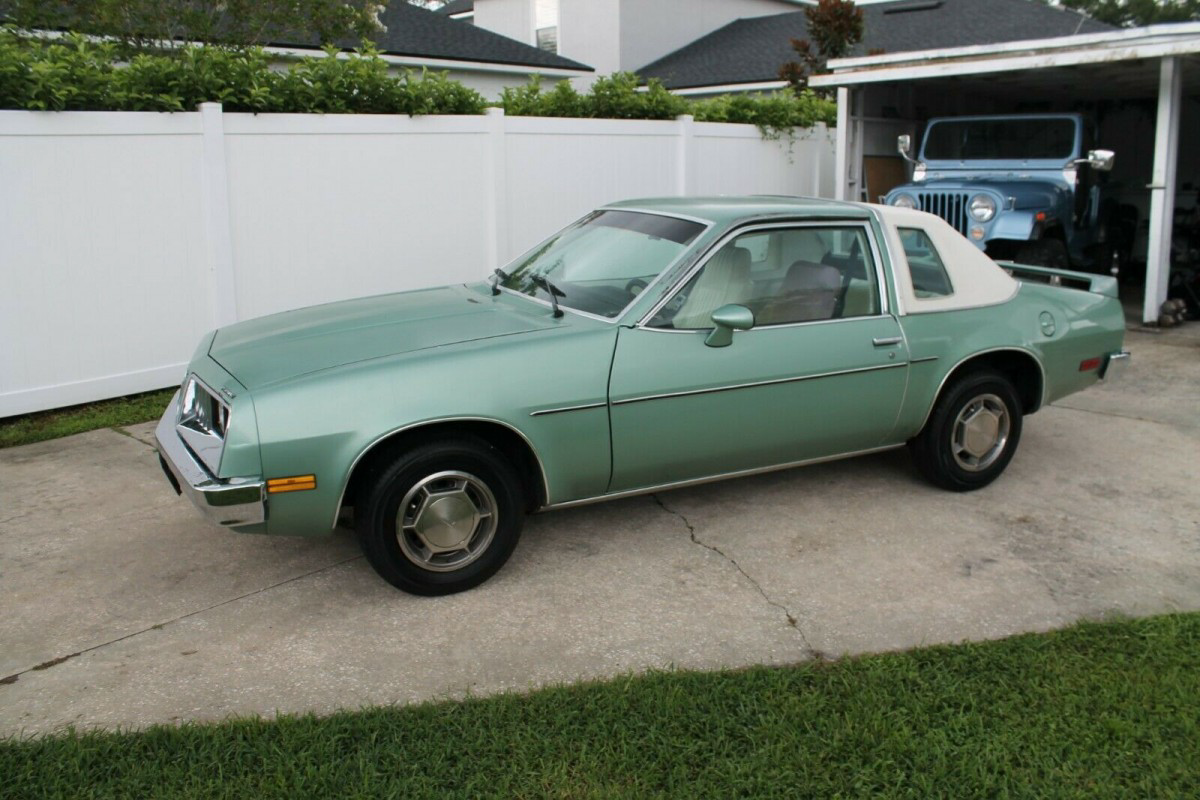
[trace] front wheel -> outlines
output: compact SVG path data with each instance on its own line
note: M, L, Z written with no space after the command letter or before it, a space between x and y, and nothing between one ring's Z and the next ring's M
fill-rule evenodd
M364 489L356 505L356 533L367 560L383 579L404 591L420 595L445 595L470 589L490 577L508 560L518 541L524 518L519 479L501 454L485 442L472 438L431 441L408 450L385 468Z
M987 486L1003 472L1016 450L1022 429L1022 414L1019 400L1011 381L997 372L981 371L968 374L956 380L943 391L925 427L911 443L916 464L925 477L938 486L955 491L967 491Z

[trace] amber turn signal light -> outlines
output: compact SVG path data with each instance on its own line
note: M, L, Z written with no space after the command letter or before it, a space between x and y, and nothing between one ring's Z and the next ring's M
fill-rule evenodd
M307 490L312 490L316 488L316 478L314 474L272 479L267 480L267 489L268 493L277 493Z

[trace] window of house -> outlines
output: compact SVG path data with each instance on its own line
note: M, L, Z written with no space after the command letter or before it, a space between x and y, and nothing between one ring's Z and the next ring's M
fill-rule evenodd
M915 297L926 298L946 296L953 294L953 287L943 262L925 231L914 228L897 228L906 255Z
M761 230L740 235L722 247L650 321L652 327L679 329L711 329L711 315L716 309L728 304L746 305L755 315L755 327L876 315L880 312L879 289L865 229L860 226L835 226L831 225Z
M537 48L558 54L558 19L559 13L558 0L535 0L534 13L534 23Z

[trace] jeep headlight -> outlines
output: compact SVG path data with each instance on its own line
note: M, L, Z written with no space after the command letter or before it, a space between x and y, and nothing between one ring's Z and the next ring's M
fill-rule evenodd
M900 193L892 199L891 204L896 207L910 209L915 209L917 205L915 198L908 194Z
M979 194L972 197L969 202L969 210L971 217L978 221L986 223L992 219L996 214L997 206L993 198L985 194Z

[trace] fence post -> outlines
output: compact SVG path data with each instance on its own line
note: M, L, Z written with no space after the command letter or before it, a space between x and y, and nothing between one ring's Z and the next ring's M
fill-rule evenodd
M507 171L505 138L506 134L505 110L498 107L487 107L485 113L489 169L484 177L486 204L485 234L489 259L489 269L496 269L506 260L509 239L508 218L506 208L507 186Z
M202 199L207 245L207 261L210 274L210 291L212 300L214 327L220 327L238 321L236 286L232 248L232 237L223 120L223 106L219 103L201 103L199 109L202 125Z
M694 115L684 114L676 117L678 131L677 140L677 170L676 191L681 196L687 196L693 188L692 163L692 156L694 128Z

